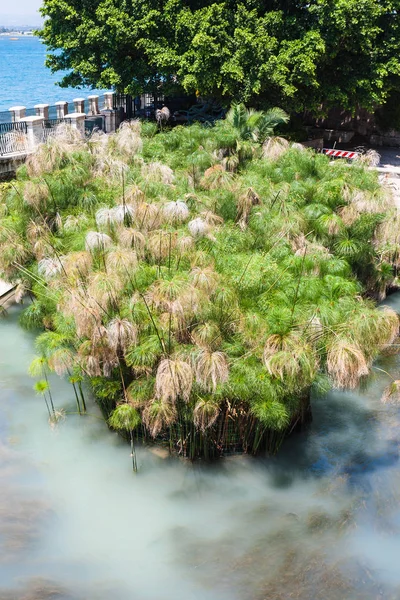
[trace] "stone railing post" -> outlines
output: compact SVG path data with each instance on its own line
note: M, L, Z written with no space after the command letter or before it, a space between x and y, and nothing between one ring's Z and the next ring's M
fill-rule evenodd
M75 109L75 113L81 114L83 113L84 115L85 111L84 107L85 101L85 99L83 98L78 98L73 100L74 105Z
M88 116L94 116L99 114L99 96L97 95L92 95L88 96L89 106Z
M26 107L24 106L15 106L9 109L9 112L13 113L12 114L12 120L13 122L17 122L25 119L26 113Z
M35 111L37 116L41 117L46 120L49 120L49 105L47 104L38 104L34 106Z
M27 117L23 120L27 125L28 151L30 152L34 151L37 147L43 140L43 124L45 120L43 117L37 116L33 116L31 117Z
M117 127L117 123L116 119L117 115L117 111L108 109L106 109L101 111L101 114L104 116L105 120L105 133L112 133L116 131Z
M69 119L72 127L78 130L82 137L84 137L85 131L85 117L86 117L85 113L82 113L76 112L74 113L70 113L67 117L68 121Z
M115 92L104 92L104 107L102 111L101 109L101 114L104 115L105 121L105 133L112 133L116 131L118 125L117 122L117 111L114 110L114 100Z
M114 106L113 105L114 100L115 92L105 92L104 95L104 110L113 110Z
M68 103L64 101L59 101L55 103L55 104L57 112L57 119L63 119L68 113Z

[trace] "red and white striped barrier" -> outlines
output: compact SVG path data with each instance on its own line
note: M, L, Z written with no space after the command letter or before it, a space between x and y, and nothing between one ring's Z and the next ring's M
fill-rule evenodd
M357 152L340 150L323 148L323 153L329 156L336 158L343 158L352 160L357 158L360 155Z

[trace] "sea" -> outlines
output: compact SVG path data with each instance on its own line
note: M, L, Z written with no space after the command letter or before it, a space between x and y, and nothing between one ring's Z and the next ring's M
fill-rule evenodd
M70 102L76 97L86 97L92 93L103 94L105 90L93 90L89 88L60 88L57 84L62 77L62 73L52 74L50 70L45 67L46 47L39 38L25 35L17 35L13 36L0 36L0 112L6 111L13 106L25 106L31 109L35 104L44 103L52 105L58 101L66 101Z

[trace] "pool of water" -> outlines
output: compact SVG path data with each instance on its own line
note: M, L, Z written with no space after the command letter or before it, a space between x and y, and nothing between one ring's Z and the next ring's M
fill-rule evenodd
M400 571L397 564L400 547L400 516L399 409L380 404L380 395L391 378L376 368L364 389L353 393L333 392L313 399L314 420L309 430L288 439L278 457L254 459L243 457L224 459L214 465L159 458L147 449L138 449L139 473L132 474L129 446L106 428L95 405L89 405L90 416L80 417L75 413L73 390L68 383L55 377L51 382L55 405L66 410L65 420L50 428L45 404L33 391L33 382L26 370L35 353L34 337L18 326L18 308L12 308L0 327L0 600L161 600L371 600L400 598ZM400 358L393 356L378 360L377 366L398 377ZM400 294L395 294L387 303L400 310Z

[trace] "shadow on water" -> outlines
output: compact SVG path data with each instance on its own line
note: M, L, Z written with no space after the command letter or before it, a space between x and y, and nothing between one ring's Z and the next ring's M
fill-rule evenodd
M389 377L378 370L361 390L313 398L313 422L308 430L290 437L277 457L253 459L243 456L228 458L213 465L160 458L144 448L138 448L139 475L130 472L129 448L98 419L71 415L54 430L48 427L44 405L34 394L26 369L34 353L33 337L18 327L16 308L0 324L0 549L0 600L112 600L169 598L185 600L400 600L400 575L396 558L400 550L400 526L399 409L381 404L379 399ZM57 406L73 412L74 396L66 382L53 378L51 385ZM380 358L379 366L395 375L399 370L399 357ZM400 294L390 302L400 303ZM95 406L90 406L90 413L97 414Z

